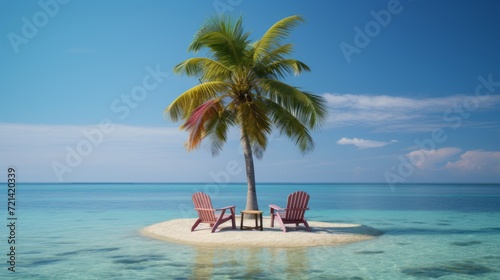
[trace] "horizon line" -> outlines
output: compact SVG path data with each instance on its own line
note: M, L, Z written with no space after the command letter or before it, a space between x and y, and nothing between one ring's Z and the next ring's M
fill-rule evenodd
M59 185L68 184L126 184L130 185L139 184L203 184L233 185L247 184L247 182L180 182L124 182L116 181L110 182L88 181L66 182L36 182L32 181L28 182L19 182L18 180L17 184L57 184ZM325 184L348 184L352 185L357 184L366 184L370 185L389 184L386 182L259 182L255 184L277 184L275 185L284 184L291 184L295 185L304 184L310 185L317 184L327 185ZM440 184L455 184L459 185L472 184L492 185L496 184L500 184L500 182L404 182L395 184L396 185L408 185L421 184L425 185ZM7 184L6 182L1 184Z

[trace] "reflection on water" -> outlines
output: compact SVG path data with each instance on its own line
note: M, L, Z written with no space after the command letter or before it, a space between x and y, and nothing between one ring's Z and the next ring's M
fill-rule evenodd
M241 265L245 267L244 268L245 274L244 273L245 278L248 277L259 277L263 275L264 273L261 264L262 259L258 256L263 254L262 249L258 248L250 248L248 249L240 250L241 254Z
M307 253L305 248L296 249L292 250L290 249L285 251L286 257L286 267L285 271L286 275L286 279L306 279L306 272L309 270L308 265L309 261L307 258Z
M195 249L196 255L189 279L217 279L218 277L231 275L231 278L238 279L273 279L272 275L276 276L280 279L307 279L308 264L309 262L306 249L301 248L213 248L200 247Z
M193 267L192 275L191 279L209 279L212 274L213 270L213 263L215 252L215 250L211 249L196 249L195 265Z

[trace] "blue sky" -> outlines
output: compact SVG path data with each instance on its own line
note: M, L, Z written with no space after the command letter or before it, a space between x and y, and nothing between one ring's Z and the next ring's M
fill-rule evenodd
M385 182L389 184L419 182L500 182L500 35L500 3L496 1L258 1L236 0L194 1L82 1L72 0L9 1L1 0L0 5L0 62L0 91L2 97L0 115L0 165L5 170L10 166L15 166L20 182L245 182L243 157L239 146L238 132L234 130L222 153L214 159L206 147L189 153L183 148L187 135L163 115L163 110L177 96L198 82L194 79L174 75L171 70L176 64L194 55L186 50L194 34L209 15L220 14L236 17L243 16L245 27L256 40L275 22L287 16L299 14L307 21L296 28L289 39L295 46L294 57L309 65L313 71L286 80L291 84L325 97L328 102L329 116L322 129L313 133L316 144L314 151L303 156L287 138L273 134L263 159L255 161L257 182ZM0 172L0 179L6 181L6 172Z

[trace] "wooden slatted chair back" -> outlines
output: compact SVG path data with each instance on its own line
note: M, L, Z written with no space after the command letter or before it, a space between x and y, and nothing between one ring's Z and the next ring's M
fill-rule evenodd
M294 221L295 220L299 221L304 219L305 212L308 208L307 207L310 195L302 191L298 191L293 193L288 196L287 205L286 209L285 220L290 220Z
M210 197L206 194L201 192L197 192L192 195L192 199L194 204L195 209L198 213L198 215L202 222L215 222L217 219L215 215L215 210L213 209Z

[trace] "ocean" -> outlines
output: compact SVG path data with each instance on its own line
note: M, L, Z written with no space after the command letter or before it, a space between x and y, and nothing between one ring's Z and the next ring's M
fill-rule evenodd
M246 184L189 184L185 183L143 184L34 184L18 183L16 187L14 212L8 213L8 192L0 198L0 217L4 224L1 231L0 253L0 279L277 279L500 279L500 184L404 184L391 187L381 184L257 184L259 208L267 215L270 203L286 206L286 195L297 190L307 191L311 197L306 216L308 220L347 223L359 223L381 230L384 234L372 240L334 247L298 248L201 248L156 240L139 235L139 231L145 226L175 218L196 217L191 200L192 193L202 190L210 194L215 207L236 205L237 213L245 207Z

